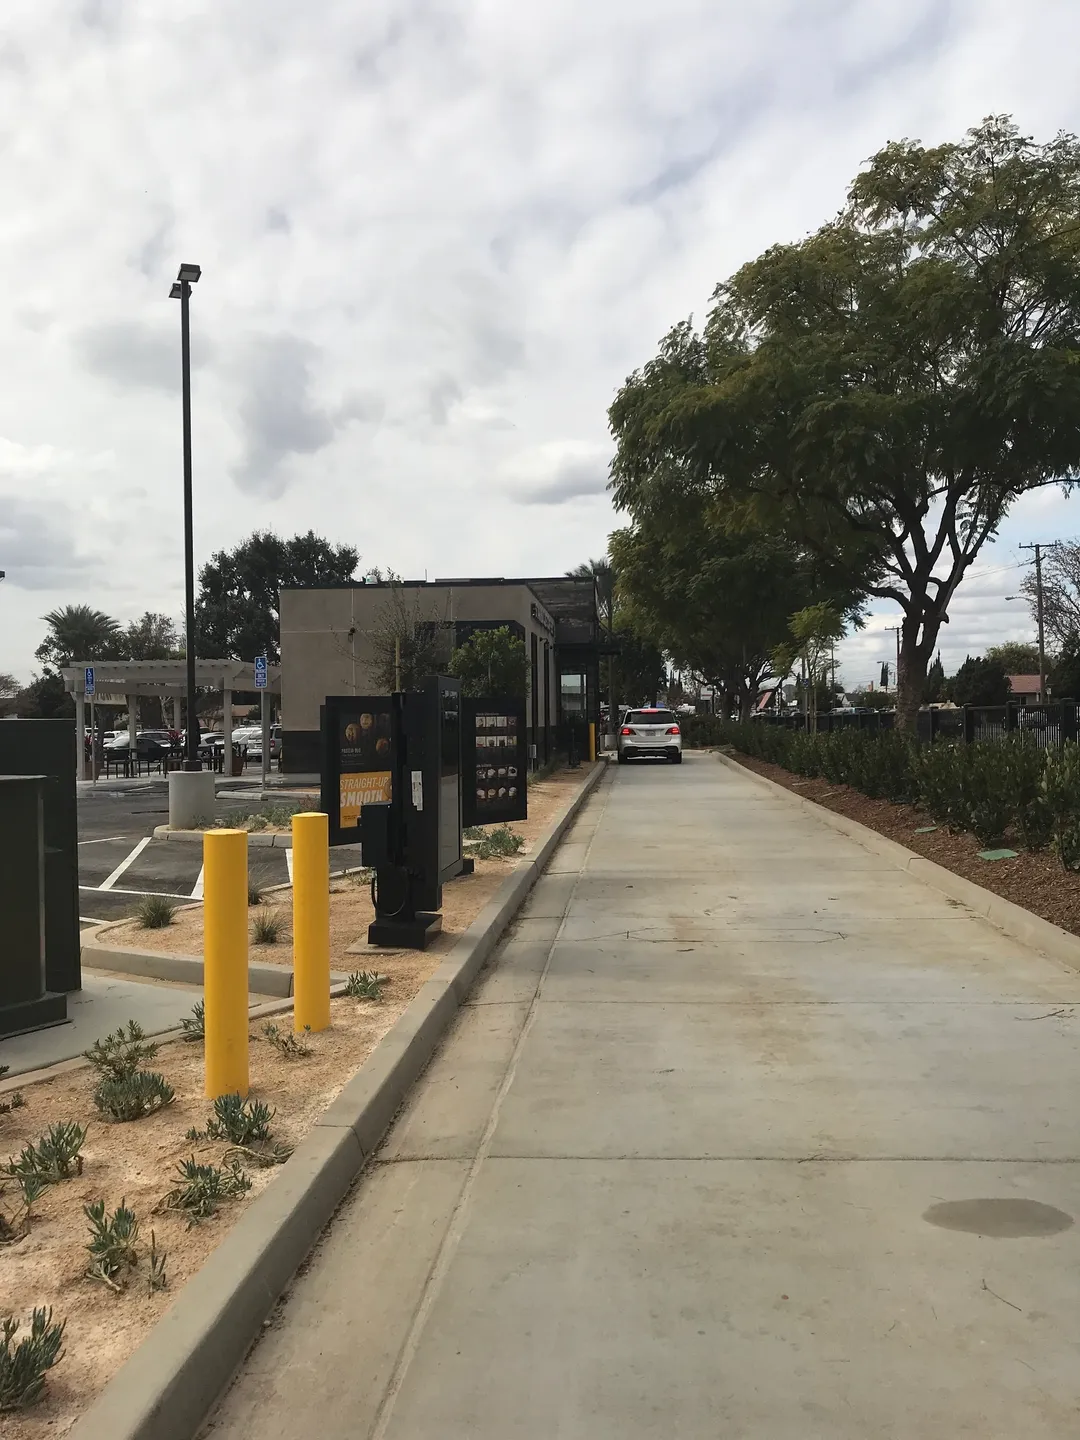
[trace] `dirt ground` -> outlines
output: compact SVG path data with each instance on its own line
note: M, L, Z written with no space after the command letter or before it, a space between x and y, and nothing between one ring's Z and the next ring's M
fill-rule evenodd
M216 1215L189 1230L181 1214L153 1212L173 1184L176 1165L193 1154L202 1163L221 1163L226 1144L184 1139L189 1128L203 1130L212 1107L203 1097L202 1044L174 1041L162 1046L149 1067L161 1072L176 1091L175 1103L146 1119L122 1125L100 1120L91 1100L96 1075L88 1067L23 1086L25 1106L0 1119L0 1157L14 1156L55 1122L76 1120L88 1126L81 1175L48 1188L34 1207L28 1236L0 1249L0 1311L27 1321L34 1306L52 1306L55 1319L66 1320L64 1358L49 1374L44 1399L28 1410L3 1416L3 1440L48 1440L65 1434L96 1393L114 1373L277 1170L245 1167L254 1185L245 1198L224 1202ZM372 913L366 886L336 881L332 906L332 965L339 969L374 968L389 978L380 1001L333 1000L330 1030L308 1038L313 1053L305 1058L284 1059L262 1034L265 1021L252 1021L250 1055L251 1095L275 1109L272 1137L291 1145L299 1141L381 1039L518 860L478 861L476 874L446 886L445 931L427 952L373 950L346 957L345 949L364 934ZM139 1253L145 1257L153 1230L158 1250L166 1251L167 1290L150 1294L144 1258L120 1295L86 1277L88 1229L82 1206L102 1197L109 1212L125 1200L140 1219ZM588 771L559 772L531 788L528 820L514 827L532 847ZM130 943L196 954L201 946L201 907L192 907L165 931L134 931ZM290 960L288 942L275 946L251 946L252 958ZM277 892L271 903L288 910L289 892ZM281 1029L291 1029L291 1015L273 1017Z
M732 752L730 757L747 768L778 783L797 794L860 823L1080 937L1080 875L1064 871L1052 850L1036 853L1023 851L1018 842L1007 838L1005 845L1020 851L1015 858L990 861L979 859L978 851L985 848L969 833L954 834L944 825L922 835L915 831L935 823L921 808L866 797L848 786L837 785L822 778L806 779L792 774L779 766Z

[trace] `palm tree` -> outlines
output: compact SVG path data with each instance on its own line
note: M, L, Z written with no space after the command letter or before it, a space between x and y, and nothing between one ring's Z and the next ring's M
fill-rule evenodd
M49 627L50 632L35 653L39 660L56 668L66 666L77 660L104 659L116 655L121 631L117 621L103 612L86 605L67 605L50 612L42 618Z

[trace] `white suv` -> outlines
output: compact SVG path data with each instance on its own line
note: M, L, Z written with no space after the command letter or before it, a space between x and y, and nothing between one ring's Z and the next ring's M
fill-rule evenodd
M618 762L623 763L633 757L660 756L674 763L682 763L682 734L676 713L666 709L647 708L625 711L618 739Z

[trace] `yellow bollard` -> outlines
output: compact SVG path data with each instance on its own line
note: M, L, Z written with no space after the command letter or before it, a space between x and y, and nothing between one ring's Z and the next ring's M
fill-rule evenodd
M249 1085L248 1032L248 912L247 831L218 829L204 835L204 974L205 1034L205 1093L211 1100L232 1092L247 1096Z
M327 1029L330 1022L329 875L328 815L322 812L297 813L292 817L294 1022L297 1033L309 1028L312 1032Z
M589 722L589 757L590 763L594 763L597 759L596 738L596 726L595 722Z

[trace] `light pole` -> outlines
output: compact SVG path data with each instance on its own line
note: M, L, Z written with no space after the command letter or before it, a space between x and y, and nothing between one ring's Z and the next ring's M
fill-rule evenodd
M1046 672L1044 634L1044 617L1041 556L1042 547L1040 543L1021 545L1021 549L1033 550L1036 576L1038 644L1040 673L1040 689L1039 698L1041 704L1046 702Z
M177 281L171 287L170 298L179 299L181 304L183 466L185 577L185 629L187 718L185 771L200 771L198 725L196 716L194 577L193 540L191 434L190 343L189 308L191 288L201 277L201 267L193 264L180 264Z

